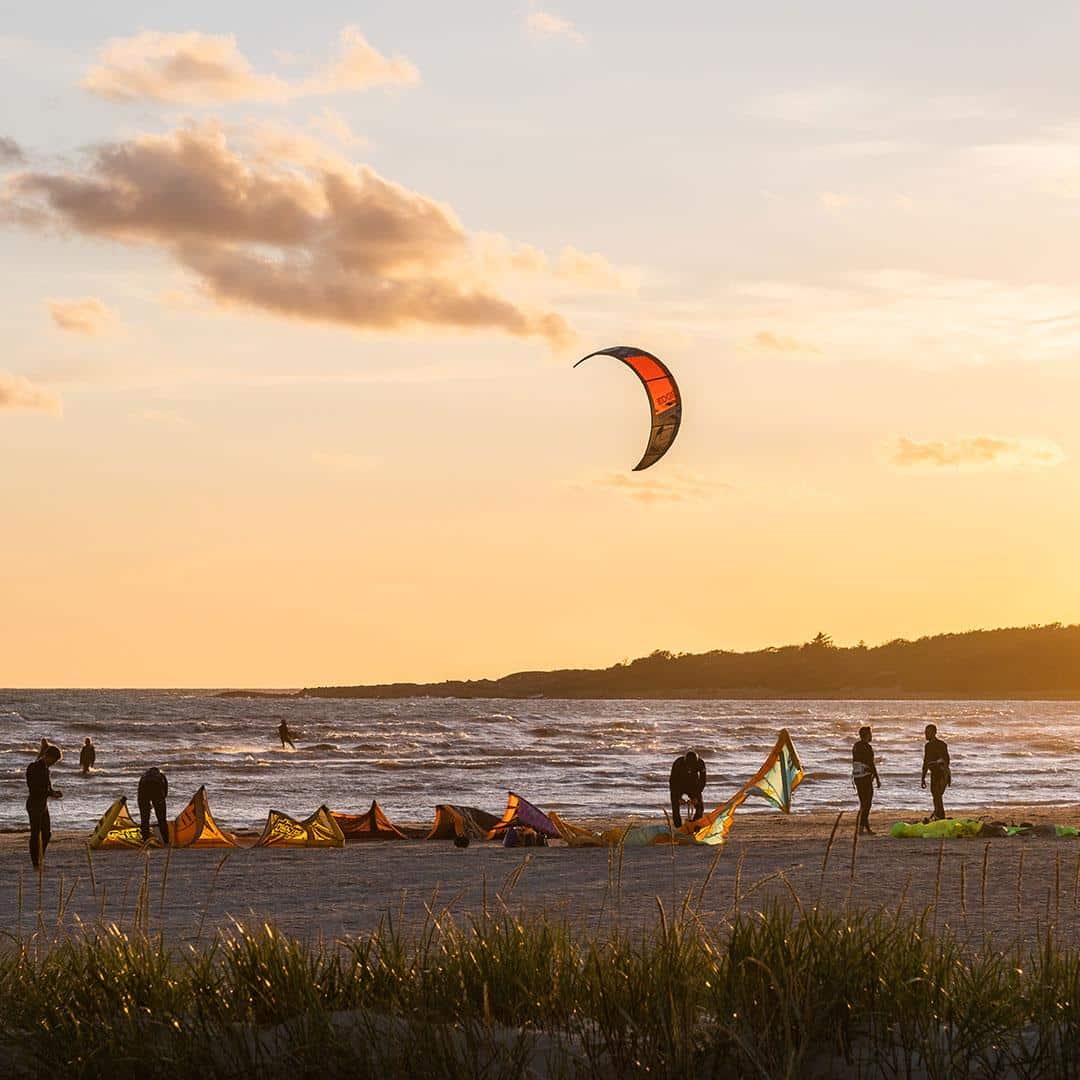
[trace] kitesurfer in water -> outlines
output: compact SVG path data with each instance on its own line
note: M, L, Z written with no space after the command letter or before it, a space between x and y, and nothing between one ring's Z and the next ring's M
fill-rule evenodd
M293 736L287 724L287 721L283 718L278 727L278 734L281 741L281 749L285 748L286 743L295 750L296 748L293 740Z
M88 775L96 760L96 750L90 737L86 737L80 752L80 767L83 775Z
M166 807L166 801L168 790L168 782L164 773L156 766L147 770L140 778L137 791L137 798L140 815L140 829L144 843L150 839L150 814L153 809L162 840L165 845L169 845L169 837Z
M859 739L854 744L852 750L852 778L859 800L859 811L857 825L859 831L874 835L869 823L869 815L873 799L874 783L880 788L880 781L876 767L874 752L871 742L873 730L868 726L862 726L859 731Z
M30 854L34 869L39 869L51 837L51 821L48 805L48 798L62 798L62 792L52 787L49 769L61 759L63 752L57 747L48 743L37 759L26 768L28 794L26 805L30 827Z
M925 740L924 754L921 778L921 787L925 790L928 773L930 777L930 788L934 806L934 812L931 820L945 820L946 814L943 804L943 795L945 790L951 783L950 757L947 744L938 738L936 724L927 724L924 730Z
M682 796L688 796L693 804L693 814L690 821L699 820L704 814L703 791L706 781L706 765L692 749L688 752L675 760L670 773L669 784L673 819L675 827L680 827L682 823L680 808Z

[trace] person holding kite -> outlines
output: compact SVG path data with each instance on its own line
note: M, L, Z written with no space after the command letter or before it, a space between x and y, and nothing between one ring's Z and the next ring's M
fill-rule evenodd
M688 796L693 806L693 814L690 820L697 821L704 816L703 790L706 782L706 767L704 762L692 749L685 754L676 759L671 770L669 782L673 821L676 828L682 825L680 806L683 796Z

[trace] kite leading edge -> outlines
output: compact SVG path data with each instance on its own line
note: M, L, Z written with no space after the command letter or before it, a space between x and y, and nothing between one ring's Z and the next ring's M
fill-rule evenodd
M681 396L674 378L664 363L647 351L631 346L617 346L596 351L587 355L573 365L575 367L593 356L602 355L612 356L629 366L640 379L648 396L651 412L651 431L645 452L633 471L644 470L660 460L673 443L681 424Z

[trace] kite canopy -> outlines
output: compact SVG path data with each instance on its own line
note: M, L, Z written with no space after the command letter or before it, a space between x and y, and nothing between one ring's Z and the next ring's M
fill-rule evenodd
M374 799L367 813L356 815L333 813L333 819L345 840L383 840L408 839L408 835L392 823L378 805Z
M664 363L644 350L629 346L617 346L592 352L575 363L574 368L593 356L607 355L622 361L638 375L647 393L651 411L651 431L645 452L633 471L641 471L656 463L667 451L674 441L681 423L681 396L674 378Z
M301 821L275 809L269 812L264 830L254 846L259 847L344 847L345 838L333 815L324 804L309 817Z
M221 830L214 819L209 806L205 786L201 786L196 792L187 806L176 818L170 828L171 843L178 847L237 847L236 840L232 835Z
M115 800L100 820L87 841L90 848L94 850L116 848L142 848L144 843L139 826L132 819L126 805L126 798L122 796ZM156 829L151 835L151 844L159 845Z
M435 818L430 832L426 835L425 839L452 839L463 836L473 839L486 839L489 832L499 824L499 818L480 809L449 804L438 804L436 808Z
M560 832L550 818L532 804L514 792L508 792L507 806L501 819L487 834L488 839L499 839L512 827L526 827L550 838L560 839Z

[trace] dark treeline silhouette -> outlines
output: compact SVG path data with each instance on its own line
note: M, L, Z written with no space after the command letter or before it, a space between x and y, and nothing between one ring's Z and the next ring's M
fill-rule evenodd
M912 641L898 639L876 646L836 647L829 636L821 632L810 642L749 652L716 651L700 654L675 654L659 649L648 656L600 670L580 669L519 672L498 679L308 688L300 696L358 698L428 696L477 698L762 697L869 697L1080 698L1080 625L1047 625L937 635Z

